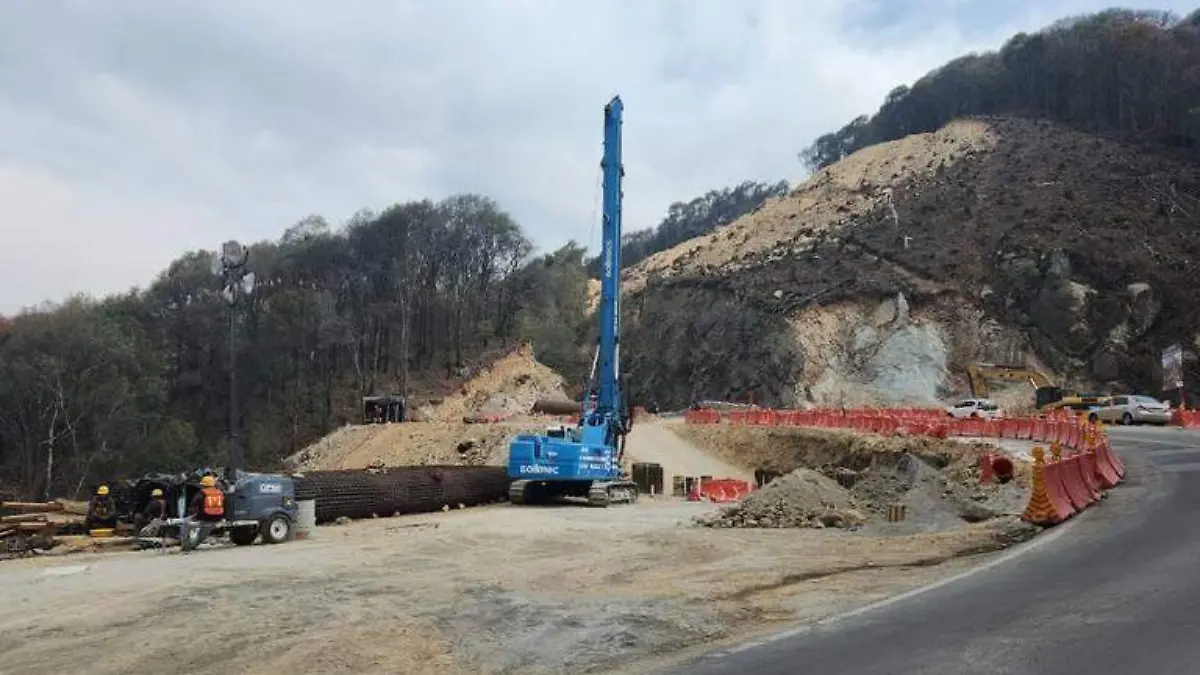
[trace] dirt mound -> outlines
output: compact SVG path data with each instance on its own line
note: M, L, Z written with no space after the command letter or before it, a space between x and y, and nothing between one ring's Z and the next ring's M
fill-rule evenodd
M984 444L964 444L956 441L919 436L883 436L836 430L779 427L742 427L727 425L689 425L674 425L673 430L692 443L734 465L781 474L803 467L816 468L841 467L855 471L863 470L880 461L896 462L903 455L910 454L920 458L938 470L961 466L976 466L984 452L1001 450Z
M459 422L475 415L516 415L529 413L537 399L566 399L564 378L537 361L529 343L523 343L508 354L474 372L456 391L439 402L420 408L418 414L422 420L441 422Z
M701 524L717 527L859 527L883 535L954 529L972 523L1021 512L1027 498L1028 465L1016 460L1017 478L1006 485L980 485L978 463L985 452L1002 452L997 446L918 437L886 437L825 430L736 427L725 425L689 425L676 427L676 432L705 450L733 464L782 475L738 504L733 505ZM905 506L904 521L887 523L887 513L892 506Z
M773 481L763 488L748 495L742 502L725 508L718 513L697 517L696 522L711 527L753 527L776 528L803 527L843 527L860 525L864 518L853 509L851 500L846 490L825 475L808 469L799 469Z
M444 422L411 422L379 425L359 425L343 427L285 460L288 467L294 470L325 470L365 468L373 465L395 466L440 464L463 465L503 465L506 460L508 439L522 430L534 430L532 424L528 427L500 424L472 424Z

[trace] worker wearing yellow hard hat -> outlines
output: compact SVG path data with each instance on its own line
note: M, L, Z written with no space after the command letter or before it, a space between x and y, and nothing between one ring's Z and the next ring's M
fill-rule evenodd
M116 504L113 498L109 493L108 485L100 485L93 497L89 502L85 523L90 531L95 530L110 533L117 526L117 513Z
M164 495L164 491L160 488L153 488L150 497L144 508L135 515L134 520L135 527L139 532L139 536L146 537L152 537L157 535L163 520L167 514L167 507Z
M187 517L184 522L181 534L185 552L192 549L207 537L215 523L225 518L225 493L217 484L215 477L210 474L200 478L200 490L196 491L189 503Z
M224 492L216 486L216 481L213 475L205 475L200 480L201 489L193 497L189 506L189 516L202 521L214 521L221 520L225 515Z

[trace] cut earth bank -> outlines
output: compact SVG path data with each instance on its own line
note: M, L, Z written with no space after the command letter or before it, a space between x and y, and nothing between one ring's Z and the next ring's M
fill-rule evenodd
M806 527L785 529L697 526L694 517L723 525L746 525L714 505L661 497L606 509L498 505L415 517L371 520L318 529L310 539L281 545L203 550L188 555L148 552L15 561L0 568L0 645L11 673L157 673L166 653L179 668L198 673L483 673L640 672L670 657L838 613L935 580L982 561L980 554L1009 546L1036 531L1018 521L1024 477L1002 487L981 488L973 472L981 447L927 439L872 437L826 431L687 426L660 422L641 426L629 441L632 456L656 454L670 471L670 462L723 462L745 471L803 469L778 487L760 492L762 508ZM890 525L880 514L891 502L908 504L907 521ZM857 530L824 526L862 520ZM196 639L196 626L205 626L205 639Z

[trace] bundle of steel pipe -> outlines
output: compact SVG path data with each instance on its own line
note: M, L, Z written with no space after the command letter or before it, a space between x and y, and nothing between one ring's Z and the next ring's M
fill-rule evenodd
M328 522L341 517L360 518L435 511L445 506L456 507L460 504L470 506L506 499L509 481L504 467L411 466L389 468L378 472L363 470L311 471L297 476L296 499L315 499L317 522Z

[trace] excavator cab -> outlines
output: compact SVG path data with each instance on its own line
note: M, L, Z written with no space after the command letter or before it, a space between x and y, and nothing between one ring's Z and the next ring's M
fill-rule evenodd
M1035 405L1038 410L1058 402L1071 395L1071 393L1060 387L1050 386L1040 387L1035 390Z

